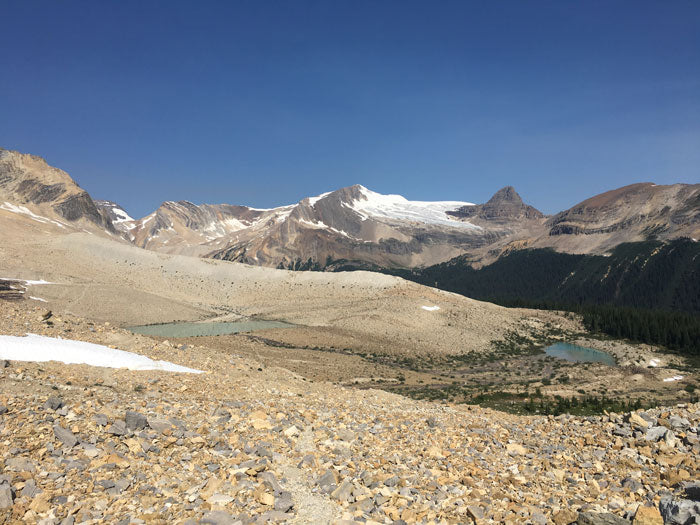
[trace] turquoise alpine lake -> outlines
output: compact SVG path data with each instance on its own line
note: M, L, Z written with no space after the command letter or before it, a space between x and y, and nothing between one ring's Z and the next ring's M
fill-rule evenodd
M611 355L602 351L576 345L571 343L559 342L545 348L546 354L553 357L575 362L588 362L601 363L610 366L616 366L616 359Z
M214 336L231 334L277 328L288 328L294 325L280 321L262 320L244 320L246 321L226 322L208 322L203 323L187 322L180 322L149 325L128 327L127 329L138 334L151 336L179 338L203 336Z

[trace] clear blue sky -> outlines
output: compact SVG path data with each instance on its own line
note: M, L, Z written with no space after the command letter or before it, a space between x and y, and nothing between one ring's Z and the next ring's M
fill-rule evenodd
M0 146L40 155L69 173L96 198L117 200L134 216L144 216L165 200L276 206L358 182L382 193L400 193L412 199L454 199L482 202L503 185L514 185L527 201L546 212L556 212L598 192L638 181L663 183L700 181L700 2L696 0L476 1L190 1L57 1L5 0L0 7Z

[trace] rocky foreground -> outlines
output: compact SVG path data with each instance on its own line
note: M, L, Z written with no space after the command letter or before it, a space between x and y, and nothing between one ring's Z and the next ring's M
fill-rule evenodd
M21 335L27 332L105 344L206 371L202 375L119 370L54 363L0 362L0 521L35 523L254 523L277 522L316 523L463 523L650 524L699 522L700 404L597 417L520 417L464 405L450 406L411 400L380 391L347 389L328 383L311 383L283 369L263 368L254 361L202 347L158 343L113 327L63 315L49 317L21 303L0 303L0 334Z

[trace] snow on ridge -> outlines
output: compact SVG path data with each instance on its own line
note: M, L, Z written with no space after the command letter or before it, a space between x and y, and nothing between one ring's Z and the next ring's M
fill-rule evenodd
M364 199L356 199L348 206L366 219L371 216L392 219L408 220L418 222L471 229L481 229L480 227L472 224L454 219L445 213L463 206L473 206L473 203L458 201L410 201L400 195L385 195L374 192L362 186L358 187Z
M253 225L257 221L247 224L233 217L229 217L228 219L216 220L209 223L201 230L204 232L216 235L215 238L227 235L227 234L245 229Z
M67 364L85 364L93 366L112 368L126 368L130 370L158 370L171 372L202 373L202 371L185 367L169 362L160 360L156 361L142 355L115 349L100 345L79 341L47 337L27 333L27 337L5 336L0 336L0 359L6 359L12 361L27 361L38 362L57 361Z
M156 217L156 212L152 212L152 213L143 218L138 221L142 227L147 223L154 219L155 215Z
M247 206L245 206L247 209L255 211L281 211L283 212L284 210L291 209L290 210L296 206L295 204L290 204L272 208L259 208Z
M112 221L115 223L134 221L134 219L130 216L121 208L115 206L112 210L117 219Z
M112 220L113 223L129 222L133 222L135 220L122 208L118 204L108 201L94 201L99 205L104 208L108 208L117 218Z
M333 192L326 192L324 193L314 197L310 197L308 198L310 206L314 206L317 202L327 196Z
M303 219L299 219L298 222L305 225L318 229L330 229L330 227L321 221L319 221L315 222Z
M356 240L362 240L352 236L346 232L330 226L326 224L321 221L314 222L303 219L299 219L298 222L302 224L310 227L316 229L323 229L337 233L351 239Z

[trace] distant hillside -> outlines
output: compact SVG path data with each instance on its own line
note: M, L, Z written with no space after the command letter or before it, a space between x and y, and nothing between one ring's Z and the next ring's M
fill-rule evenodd
M519 306L577 311L583 314L584 322L589 329L614 336L663 346L689 354L700 355L700 243L689 239L678 239L667 243L652 241L619 245L609 256L565 254L548 249L535 249L515 251L502 257L491 265L475 270L464 256L420 270L383 270L416 282L507 306Z
M262 266L299 270L324 269L332 271L348 265L367 268L424 268L459 257L477 267L488 265L510 253L528 249L552 249L560 253L603 255L621 244L648 241L668 241L681 238L700 239L700 184L672 184L636 183L586 198L571 208L549 217L524 202L512 186L503 187L482 205L460 200L439 201L409 200L399 195L377 193L357 184L275 208L263 209L231 204L196 204L185 200L166 202L147 216L135 220L114 201L94 201L65 171L52 167L42 158L0 148L0 218L15 223L30 221L37 228L67 232L84 231L103 236L117 237L143 248L166 253L198 256ZM570 267L558 260L555 264L557 271ZM517 292L490 290L483 293L517 293L516 299L522 296Z
M490 265L475 271L463 257L422 269L390 271L389 272L420 283L469 296L473 298L509 305L548 303L552 305L573 306L606 304L610 305L700 313L700 243L687 239L679 239L666 243L655 241L622 244L615 248L610 256L566 254L547 249L532 249L511 252Z

